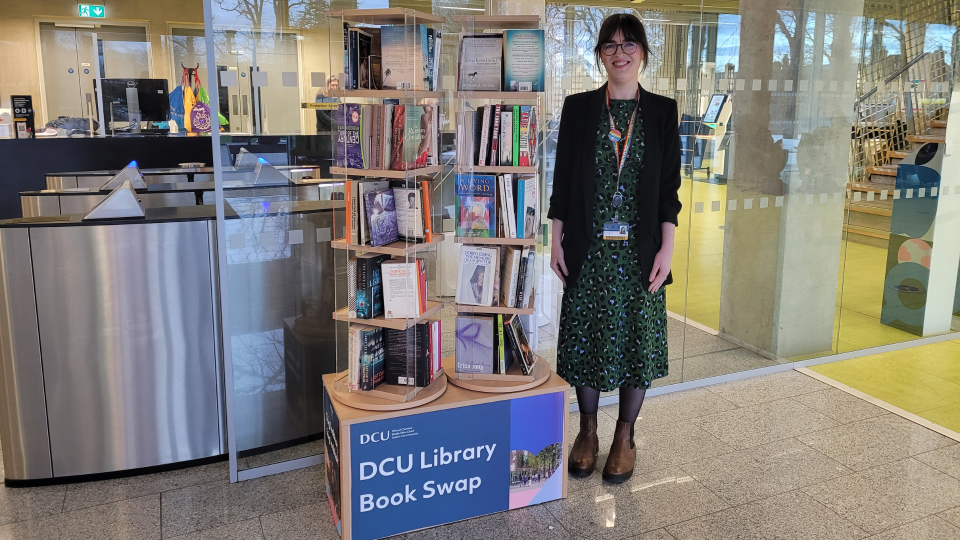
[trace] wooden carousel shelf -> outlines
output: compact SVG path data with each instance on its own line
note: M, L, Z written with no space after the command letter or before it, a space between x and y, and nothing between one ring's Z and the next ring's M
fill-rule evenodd
M511 16L497 15L464 15L462 16L454 16L453 21L460 24L461 28L466 32L478 32L483 30L518 29L540 29L540 17L537 15L515 15Z
M457 173L478 173L501 174L535 174L539 171L537 166L490 166L468 165L456 165L454 168Z
M455 97L459 99L479 99L502 100L508 100L512 99L521 100L533 100L538 98L541 92L529 92L489 91L457 91Z
M443 395L446 390L448 379L442 368L437 374L435 378L428 386L411 388L406 386L383 384L373 390L367 391L351 391L346 388L347 371L338 374L335 384L329 385L330 395L340 403L353 408L372 411L396 411L414 408L434 401Z
M382 315L369 319L358 318L349 316L348 308L344 307L334 312L332 317L336 320L394 329L403 330L430 318L439 313L443 306L443 302L427 301L427 310L422 314L415 318L395 318L387 319Z
M537 297L535 288L531 288L529 308L514 308L499 306L480 306L460 304L456 304L456 309L459 314L493 314L516 315L530 315L534 314L535 309L533 300Z
M348 21L373 25L433 24L442 24L447 22L447 18L442 16L401 8L383 8L379 9L360 9L328 11L326 15L330 18L338 18Z
M330 175L340 175L375 178L387 178L402 179L411 178L422 175L429 175L441 172L445 169L443 165L438 165L421 168L404 170L354 169L356 168L330 167Z
M463 244L488 245L503 245L526 246L535 246L537 242L537 238L521 238L479 237L455 237L455 242Z
M530 376L523 376L519 367L514 363L505 375L490 375L455 373L455 357L451 356L443 359L443 368L445 373L451 374L448 378L449 383L464 389L480 392L491 393L507 393L528 390L541 385L550 378L551 370L547 361L536 355Z
M334 96L342 98L366 98L389 99L412 99L429 98L442 99L446 97L446 91L408 90L386 90L364 89L347 89L334 91Z
M365 252L379 253L397 256L404 256L426 250L441 243L444 238L444 234L434 234L432 242L423 242L417 243L401 241L394 242L383 246L375 246L350 244L344 239L339 239L332 242L332 247L336 249L344 249Z

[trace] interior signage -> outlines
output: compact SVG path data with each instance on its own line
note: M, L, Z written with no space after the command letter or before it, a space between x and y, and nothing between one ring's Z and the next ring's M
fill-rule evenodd
M105 18L105 7L101 5L78 4L79 16L87 18Z
M19 139L35 138L34 113L32 102L32 96L26 95L12 95L11 100L13 111L15 137Z

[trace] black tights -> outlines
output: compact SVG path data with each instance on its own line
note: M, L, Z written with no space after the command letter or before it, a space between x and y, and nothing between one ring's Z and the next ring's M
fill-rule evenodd
M638 416L644 400L646 390L626 387L619 388L619 413L618 420L630 424L634 424ZM575 388L580 412L584 414L596 414L598 411L600 391L587 386L580 386Z

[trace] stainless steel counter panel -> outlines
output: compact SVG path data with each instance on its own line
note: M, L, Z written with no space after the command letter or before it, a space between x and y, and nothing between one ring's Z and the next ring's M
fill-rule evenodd
M37 217L59 215L61 214L59 197L53 196L29 196L21 195L22 217Z
M77 180L75 176L46 176L46 189L57 190L77 188Z
M3 446L4 472L7 479L39 479L52 477L51 459L47 428L40 344L30 253L29 230L24 228L14 229L0 229L0 412L0 440Z
M220 454L218 391L211 270L209 251L212 241L206 221L92 226L31 228L31 235L49 425L54 476L58 477L131 469L207 457Z

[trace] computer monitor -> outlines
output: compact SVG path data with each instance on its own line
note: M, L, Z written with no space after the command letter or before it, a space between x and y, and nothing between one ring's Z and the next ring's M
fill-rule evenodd
M714 94L711 98L710 102L704 115L702 121L705 124L717 124L721 110L727 99L727 94Z
M130 112L139 109L141 121L154 122L164 122L169 119L170 109L167 79L100 79L103 90L103 98L104 116L107 121L114 120L120 122L128 120ZM112 119L110 103L114 103L112 110ZM94 81L94 90L96 93L96 81Z

